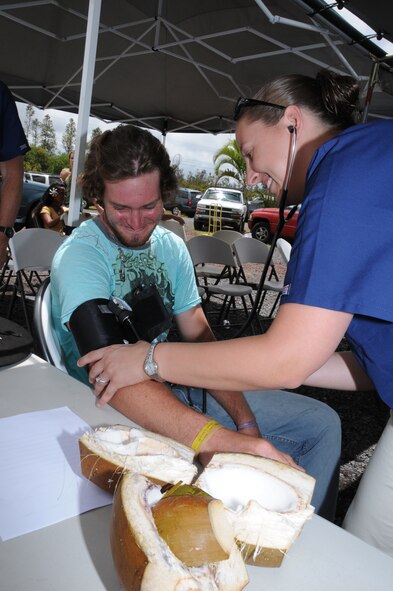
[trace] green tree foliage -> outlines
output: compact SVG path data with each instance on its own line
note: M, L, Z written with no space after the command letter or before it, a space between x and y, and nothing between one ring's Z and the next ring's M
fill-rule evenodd
M25 120L24 129L27 138L29 142L31 138L33 119L34 121L35 110L33 106L31 105L27 105L25 115Z
M76 125L74 119L71 117L65 128L64 132L62 136L62 144L66 153L71 152L74 148L76 136Z
M36 146L38 146L39 143L41 126L40 122L38 118L34 118L32 121L31 126L31 145Z
M215 176L205 170L198 170L195 172L188 172L187 176L185 176L181 168L177 168L177 173L178 183L180 187L185 187L197 190L202 191L211 186L215 186Z
M45 115L41 124L40 135L40 141L39 145L46 150L49 154L54 155L57 148L56 135L53 123L51 118L49 114Z
M267 189L261 185L257 185L249 188L246 181L246 164L236 140L231 139L224 146L217 151L213 157L213 161L215 165L215 169L217 184L229 184L231 180L243 191L247 201L251 201L256 198L263 198L266 206L270 206L275 207L277 203L274 197L270 195Z
M24 164L24 169L27 171L42 172L54 174L59 174L61 170L69 165L68 157L67 153L51 155L43 148L31 145L31 150L25 155Z
M96 137L102 134L102 131L100 127L97 127L92 130L90 138L90 142L89 143Z
M64 153L62 154L58 154L49 157L49 163L48 172L54 174L59 174L63 168L68 168L69 164L68 153Z
M44 148L32 145L30 150L25 156L24 162L24 166L25 170L29 171L42 172L49 172L50 155Z
M226 177L235 181L235 182L244 192L246 189L246 166L245 161L235 139L230 140L214 154L213 159L217 181Z

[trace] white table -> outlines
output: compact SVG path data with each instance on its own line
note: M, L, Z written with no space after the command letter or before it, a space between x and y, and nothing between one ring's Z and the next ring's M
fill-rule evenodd
M112 563L109 541L110 505L0 544L0 589L7 591L118 591L120 587ZM369 591L373 589L380 591L391 591L393 587L393 559L317 516L313 516L292 548L279 569L249 567L250 582L246 591ZM93 427L106 424L133 424L112 408L97 409L94 404L94 397L88 388L33 355L23 363L0 371L0 418L21 413L67 406ZM1 475L2 486L6 486L6 475Z

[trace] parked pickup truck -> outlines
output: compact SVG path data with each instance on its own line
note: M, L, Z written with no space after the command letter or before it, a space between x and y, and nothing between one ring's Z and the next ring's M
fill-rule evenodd
M220 229L228 226L240 232L244 231L244 225L247 214L247 208L242 191L234 189L224 188L208 188L203 194L197 205L194 220L194 228L197 230L202 230L204 226L214 229Z
M276 230L279 220L279 208L261 208L252 212L248 220L248 225L253 237L258 239L266 243L270 242ZM287 215L293 207L295 207L296 211L288 222L286 222L281 232L280 236L290 241L294 238L297 225L298 215L300 206L290 206L285 209L285 215Z

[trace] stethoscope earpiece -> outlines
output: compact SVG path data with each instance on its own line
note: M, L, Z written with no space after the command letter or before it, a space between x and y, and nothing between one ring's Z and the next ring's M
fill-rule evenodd
M295 130L296 132L296 127L292 125L291 125L289 126L288 127L288 131L292 134Z

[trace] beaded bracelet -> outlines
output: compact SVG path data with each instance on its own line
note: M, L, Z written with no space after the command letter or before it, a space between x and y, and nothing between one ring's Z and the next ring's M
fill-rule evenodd
M223 428L216 420L211 420L205 424L200 430L196 436L191 446L194 451L198 454L201 447L204 442L218 429Z
M258 427L258 425L256 421L254 420L246 422L238 424L237 427L237 431L247 428L252 427Z

